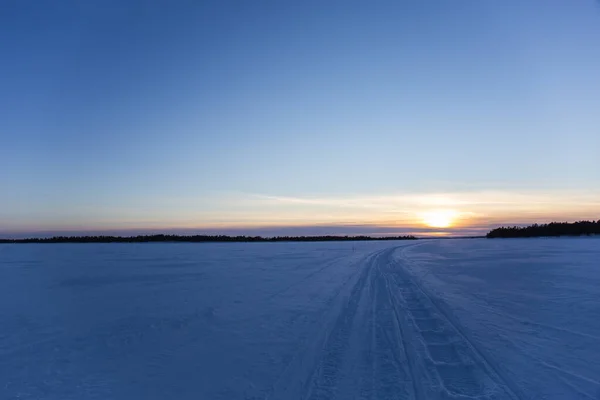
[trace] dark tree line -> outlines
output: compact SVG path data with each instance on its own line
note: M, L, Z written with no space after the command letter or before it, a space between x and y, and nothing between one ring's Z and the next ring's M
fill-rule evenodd
M535 224L530 226L522 227L512 226L514 227L502 227L491 230L486 236L488 238L513 238L536 237L578 236L591 235L600 235L600 220L596 221L580 221L572 223L564 222L554 222L546 224Z
M194 235L188 236L159 234L157 235L142 235L126 237L116 236L57 236L49 238L4 239L0 239L0 243L135 243L158 242L192 242L196 243L207 242L315 242L338 241L365 241L388 240L414 240L417 238L412 236L377 237L363 236L284 236L272 237L250 236L205 235Z

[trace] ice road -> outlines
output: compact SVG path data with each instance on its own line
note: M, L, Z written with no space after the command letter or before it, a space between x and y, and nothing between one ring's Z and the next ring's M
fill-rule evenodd
M158 244L0 244L0 399L270 399L274 400L373 399L600 399L600 238L575 239L439 240L340 243Z

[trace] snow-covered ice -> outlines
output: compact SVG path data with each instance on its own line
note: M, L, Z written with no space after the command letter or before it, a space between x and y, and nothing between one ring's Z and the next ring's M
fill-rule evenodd
M432 240L396 242L313 243L135 244L0 244L0 399L273 399L373 399L600 399L600 239L588 239Z

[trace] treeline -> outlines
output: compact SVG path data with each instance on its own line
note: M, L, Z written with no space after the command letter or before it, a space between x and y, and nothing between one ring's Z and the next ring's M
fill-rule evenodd
M272 237L250 236L205 235L194 235L188 236L159 234L157 235L142 235L126 237L116 236L57 236L49 238L4 239L0 239L0 243L135 243L158 242L191 242L195 243L208 242L316 242L339 241L369 241L392 240L414 240L417 238L412 236L377 237L363 236L282 236Z
M554 222L546 224L535 224L524 227L502 227L491 230L486 236L488 238L513 238L536 237L578 236L591 235L600 235L600 220L596 221L580 221L572 223L564 222Z

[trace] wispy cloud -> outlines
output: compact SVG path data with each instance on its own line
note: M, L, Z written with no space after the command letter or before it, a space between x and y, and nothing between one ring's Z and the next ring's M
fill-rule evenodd
M329 196L310 196L302 197L253 194L245 195L240 204L248 205L257 210L268 208L271 215L290 215L304 216L312 221L314 213L324 213L331 216L327 221L345 222L358 221L365 223L422 226L423 215L438 210L452 210L456 218L456 225L465 227L507 222L514 223L536 221L542 219L560 219L597 218L600 213L600 191L535 191L520 190L518 191L482 191L404 194Z
M551 205L561 204L566 206L565 202L594 206L600 205L600 190L594 191L550 191L540 192L524 191L483 191L461 192L428 193L418 194L398 194L371 196L352 195L333 197L298 197L255 194L248 194L248 200L273 205L329 205L343 207L357 207L373 208L399 206L447 207L462 206L504 206Z
M38 222L25 225L15 215L1 217L4 232L62 231L79 232L113 229L129 231L157 232L170 230L196 232L215 232L249 234L362 234L385 235L410 233L424 235L438 234L463 235L482 233L494 226L561 220L600 219L600 190L566 191L503 190L499 191L475 191L404 193L369 195L354 194L333 196L290 196L249 193L227 193L197 200L193 198L173 199L169 204L123 207L115 214L98 208L66 211L44 224ZM435 214L452 216L453 221L449 228L432 229L425 222ZM85 215L94 215L95 220L81 223Z

